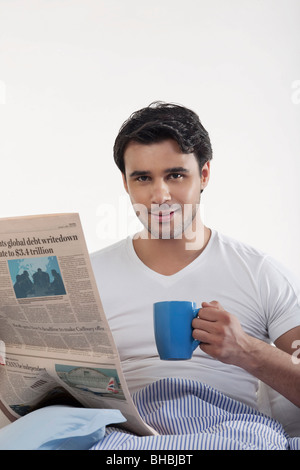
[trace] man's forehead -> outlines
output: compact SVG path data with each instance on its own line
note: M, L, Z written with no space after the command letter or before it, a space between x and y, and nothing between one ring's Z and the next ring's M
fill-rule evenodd
M166 170L169 168L179 167L183 168L188 167L197 163L195 156L191 153L183 153L176 141L170 139L165 141L148 144L144 144L133 141L129 143L124 153L124 159L125 167L130 167L130 168L138 166L140 170L146 170L154 165L164 166Z

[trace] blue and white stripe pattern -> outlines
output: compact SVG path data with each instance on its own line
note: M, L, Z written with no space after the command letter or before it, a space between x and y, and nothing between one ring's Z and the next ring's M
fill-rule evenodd
M111 449L118 450L185 450L198 449L213 450L217 449L224 450L284 450L300 448L300 439L296 438L292 439L286 434L281 424L246 405L230 398L209 386L192 380L170 378L161 380L152 384L136 393L133 397L136 406L143 420L158 432L159 436L136 436L116 428L107 428L105 437L91 448L97 450Z

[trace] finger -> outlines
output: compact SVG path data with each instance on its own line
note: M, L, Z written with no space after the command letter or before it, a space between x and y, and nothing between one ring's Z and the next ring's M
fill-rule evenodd
M213 300L214 301L206 302L202 302L202 307L211 307L215 308L222 309L222 308L221 304L217 301Z
M217 322L215 321L207 320L199 317L192 320L192 326L194 329L201 330L208 332L216 332L217 330Z
M213 338L212 334L206 331L198 329L194 329L192 333L193 338L201 342L199 343L201 344L211 344Z
M218 356L213 345L209 343L201 342L199 346L200 349L205 353L214 358L218 359Z
M203 306L203 307L199 309L196 319L200 319L209 321L211 322L216 321L220 318L220 314L221 310L217 309L218 308L213 307L208 304L208 306Z

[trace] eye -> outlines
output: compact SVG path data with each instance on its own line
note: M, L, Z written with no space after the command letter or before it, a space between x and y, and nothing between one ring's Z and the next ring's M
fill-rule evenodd
M145 175L142 175L138 177L137 176L136 181L141 182L147 182L149 180L149 176Z
M180 179L184 177L185 176L181 173L170 173L172 174L168 175L168 178L171 179Z

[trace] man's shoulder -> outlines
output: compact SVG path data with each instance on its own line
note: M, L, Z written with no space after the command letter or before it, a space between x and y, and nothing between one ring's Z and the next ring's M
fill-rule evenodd
M259 271L261 277L271 277L275 279L286 279L288 282L299 286L300 281L297 276L279 260L268 253L247 243L238 240L229 236L217 233L217 237L222 252L227 254L224 255L230 263L235 258L239 258L240 262L249 268L252 268Z
M225 251L239 254L241 256L258 258L263 259L268 256L264 251L251 245L250 243L239 240L231 236L218 232L217 231L215 237L217 244L218 242L219 247L224 248Z

